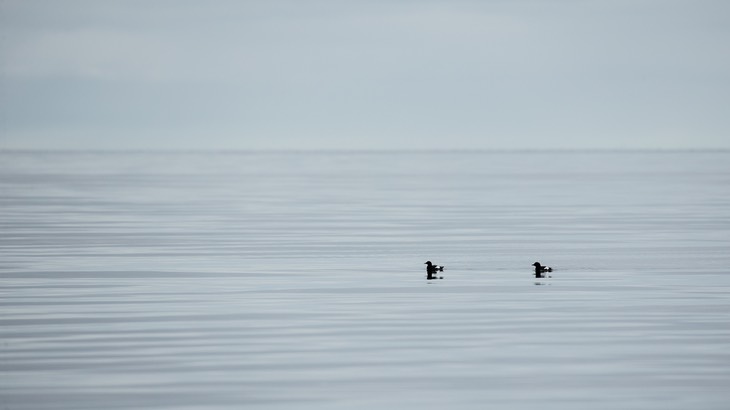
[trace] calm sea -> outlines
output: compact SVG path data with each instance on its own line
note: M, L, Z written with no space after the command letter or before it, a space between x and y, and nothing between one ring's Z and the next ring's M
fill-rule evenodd
M5 409L679 409L728 409L730 398L730 152L558 152L282 153L18 152L0 152L0 408ZM445 265L444 280L426 281L424 261ZM531 274L535 260L555 268L551 278L537 279Z

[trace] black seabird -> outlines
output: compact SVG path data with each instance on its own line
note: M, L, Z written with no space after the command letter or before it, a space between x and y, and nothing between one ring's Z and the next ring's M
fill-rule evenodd
M439 277L435 276L437 271L443 271L444 267L442 266L433 265L431 261L428 261L424 263L428 266L426 267L427 275L427 279L440 279Z
M552 272L552 268L551 267L543 266L538 262L534 262L532 266L536 267L535 268L535 274L536 278L540 278L544 277L543 273L548 272Z

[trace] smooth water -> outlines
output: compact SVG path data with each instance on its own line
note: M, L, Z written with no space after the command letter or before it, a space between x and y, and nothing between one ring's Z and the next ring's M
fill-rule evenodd
M5 409L629 409L728 409L730 392L730 152L642 152L202 153L4 152L0 154L0 408ZM446 266L443 280L427 281L423 264L427 259ZM537 279L531 275L534 260L555 267L551 278Z

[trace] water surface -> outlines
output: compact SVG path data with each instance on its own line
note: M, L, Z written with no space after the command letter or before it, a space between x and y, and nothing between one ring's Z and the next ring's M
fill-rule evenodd
M424 152L418 153L4 152L0 154L0 304L0 402L4 409L371 409L376 408L421 409L725 409L729 400L730 364L730 152ZM426 282L423 262L428 259L446 266L443 280ZM537 260L557 268L550 279L534 279L530 265Z

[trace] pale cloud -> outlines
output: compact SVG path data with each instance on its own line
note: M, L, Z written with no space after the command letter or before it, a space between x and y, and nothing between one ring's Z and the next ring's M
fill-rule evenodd
M22 46L12 48L7 54L6 74L11 76L88 77L99 79L120 79L127 77L145 79L160 79L167 66L171 65L174 61L165 61L167 47L148 36L136 33L93 29L77 29L55 32L47 32L24 40Z
M179 136L189 145L243 148L289 147L380 148L520 148L661 147L730 146L730 122L727 115L730 86L730 28L723 22L730 3L710 0L522 1L216 1L212 2L80 0L58 1L5 1L2 17L3 114L6 119L1 143L8 147L59 145L51 134L67 136L62 140L77 146L167 146ZM127 139L104 137L123 134Z

